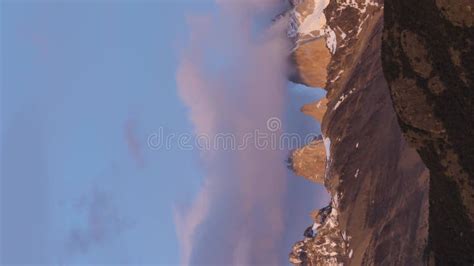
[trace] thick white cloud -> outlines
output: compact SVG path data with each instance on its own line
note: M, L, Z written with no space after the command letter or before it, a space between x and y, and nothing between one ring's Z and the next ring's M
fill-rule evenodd
M244 135L257 129L266 130L266 120L272 117L284 118L287 95L287 54L290 48L285 34L286 22L282 21L259 31L255 23L261 14L259 10L275 8L279 1L218 1L221 12L215 16L203 17L190 19L191 35L189 46L183 53L177 75L179 94L190 110L190 118L195 127L196 134L206 134L211 137L219 133L233 133L237 140L242 139ZM178 236L181 243L183 264L266 264L277 265L286 256L281 244L285 221L283 208L286 197L286 169L284 163L286 151L269 149L261 150L250 144L246 149L237 151L202 151L207 174L205 184L190 208L178 208L175 217Z

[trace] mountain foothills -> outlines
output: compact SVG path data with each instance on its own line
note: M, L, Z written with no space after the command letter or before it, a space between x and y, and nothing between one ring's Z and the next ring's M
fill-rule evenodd
M288 162L295 173L317 183L323 183L332 196L328 206L311 214L311 225L304 231L303 238L294 245L289 256L290 262L297 265L474 265L473 211L474 207L474 93L473 89L474 72L473 3L469 0L448 0L392 1L384 6L383 0L292 0L290 9L284 15L289 19L288 36L294 44L291 56L294 71L289 80L312 87L323 87L327 92L326 98L302 107L302 112L313 117L321 123L322 136L293 152Z

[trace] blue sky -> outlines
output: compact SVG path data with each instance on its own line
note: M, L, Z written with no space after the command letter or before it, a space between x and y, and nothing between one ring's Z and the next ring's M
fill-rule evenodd
M212 1L69 1L2 1L1 8L1 211L0 259L4 263L30 263L50 265L99 264L179 264L179 250L173 218L174 205L191 201L198 190L204 175L197 152L173 149L169 151L154 151L146 147L146 138L161 127L166 131L182 133L193 132L193 127L189 121L187 107L183 105L176 91L176 71L180 51L188 39L186 14L213 11L215 7ZM299 104L315 99L316 95L293 88L296 96L288 112L297 113ZM317 130L312 121L308 118L294 127L308 131ZM303 211L307 214L314 204L309 204ZM299 186L308 186L302 179Z

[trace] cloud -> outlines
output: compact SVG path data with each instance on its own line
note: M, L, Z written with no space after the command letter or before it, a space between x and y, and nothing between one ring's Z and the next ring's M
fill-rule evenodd
M66 248L69 253L74 253L79 252L84 253L88 251L92 246L101 244L115 237L120 234L125 230L129 228L132 225L119 215L118 211L108 194L96 188L89 194L82 197L76 205L76 207L79 213L84 215L85 219L84 225L80 227L76 227L70 230L66 240Z
M182 263L185 265L189 265L190 256L191 256L193 240L196 229L204 220L208 213L209 209L209 195L208 187L204 186L199 193L192 205L188 210L185 210L178 208L175 209L175 220L177 235L181 242Z
M287 55L290 48L285 34L286 22L280 21L272 25L268 23L262 26L261 19L265 10L278 8L280 1L260 1L218 1L219 13L214 15L190 18L190 46L182 54L177 76L178 92L184 103L189 107L190 119L194 124L196 134L205 134L211 137L219 133L233 133L237 140L242 139L244 135L257 129L266 130L266 121L272 117L279 117L283 122L287 97ZM202 188L194 202L189 208L181 207L176 208L175 221L181 246L183 264L200 265L251 265L262 264L277 265L286 260L286 252L282 240L286 222L285 212L287 196L287 171L283 162L288 152L277 150L260 150L252 143L246 149L237 151L220 150L203 152L202 156L207 175Z
M142 153L142 149L139 141L135 133L136 124L135 123L136 121L132 119L127 119L124 125L124 134L125 140L128 146L128 148L130 155L137 165L138 166L142 168L145 166L145 162Z

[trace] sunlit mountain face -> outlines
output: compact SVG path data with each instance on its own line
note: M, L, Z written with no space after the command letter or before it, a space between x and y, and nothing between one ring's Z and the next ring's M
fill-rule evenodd
M470 170L467 153L474 146L470 142L472 133L464 127L472 122L473 97L466 86L473 79L464 74L468 64L461 57L472 56L472 10L460 8L461 3L453 1L420 2L396 1L385 4L381 1L293 1L289 14L291 18L288 34L296 45L291 58L295 68L293 80L307 85L324 87L327 92L326 98L304 106L301 110L321 122L322 138L292 153L291 167L295 172L317 183L323 183L333 197L329 206L312 212L314 225L306 229L304 237L293 246L289 259L291 263L298 265L332 265L399 264L422 265L468 264L473 262L471 242L473 231L472 193L473 174ZM457 99L456 107L448 107L445 99ZM317 49L317 42L327 42L321 49ZM447 222L445 216L459 217ZM317 68L327 69L323 75ZM326 47L325 56L319 51Z

